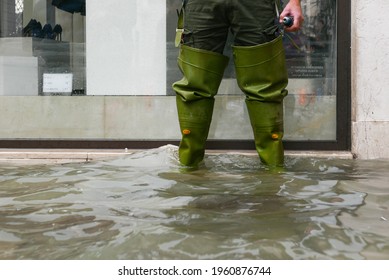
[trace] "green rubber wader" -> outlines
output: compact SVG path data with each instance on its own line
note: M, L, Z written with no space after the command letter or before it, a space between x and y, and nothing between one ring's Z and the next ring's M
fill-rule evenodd
M239 46L234 46L233 50L236 73L238 84L241 89L246 95L246 103L254 135L256 149L262 162L271 166L282 166L284 162L284 153L282 141L283 135L283 100L287 93L286 88L288 81L282 37L279 37L270 42L254 46L245 47Z
M179 159L182 164L186 166L195 166L203 160L205 151L205 144L207 139L212 118L214 103L214 96L216 95L223 76L224 71L228 63L228 57L218 53L198 49L183 45L181 45L178 60L179 67L184 77L179 81L173 84L173 88L177 94L176 101L179 121L182 137L179 147Z

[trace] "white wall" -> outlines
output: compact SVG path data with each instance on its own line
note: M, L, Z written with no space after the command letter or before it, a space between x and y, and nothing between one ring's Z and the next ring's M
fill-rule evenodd
M352 151L360 158L366 159L381 158L389 158L389 44L388 20L389 10L389 0L376 0L372 1L360 0L352 0L352 7L352 103Z
M124 0L110 1L88 0L87 5L86 31L87 77L87 89L88 95L166 95L166 1L154 0Z

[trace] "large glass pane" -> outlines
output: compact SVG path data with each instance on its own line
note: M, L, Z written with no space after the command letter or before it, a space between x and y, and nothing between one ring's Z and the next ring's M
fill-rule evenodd
M180 138L175 105L175 95L170 85L181 77L176 62L178 50L174 45L177 11L181 6L181 0L121 0L117 1L77 0L1 0L0 6L0 111L4 117L0 119L1 139L53 139L163 140L176 140ZM336 140L336 0L302 1L306 21L304 28L298 33L285 36L284 41L287 52L287 60L290 79L288 96L285 100L285 140ZM230 43L226 45L225 54L231 57L218 93L209 139L224 140L249 140L253 138L243 95L236 82Z
M306 1L301 1L305 19L304 26L300 32L288 34L284 38L290 82L288 88L289 94L285 101L285 127L287 140L336 140L336 67L337 55L336 48L337 42L336 25L336 0L308 0Z

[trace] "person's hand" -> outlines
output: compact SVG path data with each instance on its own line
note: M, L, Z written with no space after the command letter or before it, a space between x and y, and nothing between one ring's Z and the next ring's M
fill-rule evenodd
M303 16L301 7L300 0L290 0L280 15L280 23L282 23L285 16L286 17L293 17L293 25L284 29L287 32L292 32L297 31L301 28L304 21L304 17Z

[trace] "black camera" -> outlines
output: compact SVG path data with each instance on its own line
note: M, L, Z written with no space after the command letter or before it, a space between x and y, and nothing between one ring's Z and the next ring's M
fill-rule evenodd
M294 21L293 17L284 17L283 20L283 25L286 27L291 27L293 25Z

